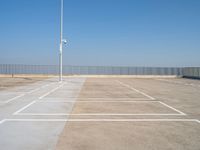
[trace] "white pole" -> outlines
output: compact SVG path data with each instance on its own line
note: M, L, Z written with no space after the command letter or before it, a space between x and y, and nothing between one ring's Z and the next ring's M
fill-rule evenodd
M60 26L60 51L59 56L60 56L59 60L60 58L59 63L59 69L60 67L59 71L60 73L59 77L59 81L62 82L63 68L63 64L62 60L63 62L62 58L63 46L63 2L64 4L63 0L61 0L61 11Z

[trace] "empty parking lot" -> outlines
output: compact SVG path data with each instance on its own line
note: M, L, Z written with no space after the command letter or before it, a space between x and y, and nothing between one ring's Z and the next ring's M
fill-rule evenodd
M199 149L200 145L200 95L199 91L200 87L200 81L196 80L176 78L151 78L147 79L141 78L129 78L111 77L103 78L97 77L93 78L73 77L66 77L62 83L58 83L56 78L48 78L24 85L7 88L0 91L0 141L1 149L15 149L24 150L28 149L37 150L51 149L64 150L68 149L75 150L119 150L123 149L127 150L138 149L136 150L162 149L166 150L171 149L178 150Z

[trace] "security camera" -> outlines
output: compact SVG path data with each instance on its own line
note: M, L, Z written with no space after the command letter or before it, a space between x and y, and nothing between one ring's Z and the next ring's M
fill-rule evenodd
M61 41L65 44L67 44L67 40L65 39L64 39Z

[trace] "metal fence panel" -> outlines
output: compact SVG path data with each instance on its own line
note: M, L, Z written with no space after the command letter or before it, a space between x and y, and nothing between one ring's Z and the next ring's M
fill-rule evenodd
M185 67L187 68L183 68L183 76L185 77L196 78L200 78L200 67Z
M177 68L151 67L128 67L108 66L63 66L63 74L66 75L175 75L189 77L200 77L200 67L195 67ZM28 65L8 64L0 64L0 74L50 74L55 75L59 73L59 67L56 65Z

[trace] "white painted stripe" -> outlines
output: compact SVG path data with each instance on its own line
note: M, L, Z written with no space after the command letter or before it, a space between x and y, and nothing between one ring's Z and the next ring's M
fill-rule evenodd
M61 84L63 85L60 85L57 87L48 92L43 95L38 98L41 99L42 99L50 94L54 92L63 86L65 84Z
M26 95L26 94L30 94L39 90L42 88L43 88L50 85L50 84L54 84L55 83L51 83L49 84L47 84L39 88L37 88L28 92L16 92L19 93L24 93L22 94L21 94L8 100L4 102L0 102L1 103L9 103L15 100L17 100L17 99L22 97Z
M131 86L124 83L120 81L116 80L118 83L133 90L147 97L152 100L155 100L155 98L143 92L132 87Z
M53 83L49 83L42 86L41 88L44 88L53 84L55 84L54 81Z
M32 102L28 104L20 109L13 113L13 115L16 115L22 111L29 107L35 103L36 103L36 101L32 101Z
M70 114L64 113L18 113L14 115L23 116L70 116Z
M126 98L122 97L124 98L114 97L110 98L112 97L99 97L101 98L97 97L93 97L83 98L79 97L78 99L81 101L86 99L87 100L102 100L103 98L104 101L109 100L119 100L117 99L122 100L130 100L128 99L133 100L139 100L137 101L141 100L145 100L152 101L148 99L150 98L132 98L128 97ZM78 97L64 97L65 100L66 99L75 99ZM75 93L72 94L79 94L79 92ZM55 98L58 99L63 99L63 98ZM48 98L51 99L53 98ZM154 101L156 100L151 100Z
M35 89L28 92L26 93L30 94L39 90L42 88L44 88L53 84L55 84L54 81L53 83L49 83L40 87Z
M93 97L83 98L80 97L79 100L86 99L98 99L96 100L100 99L99 100L103 99L110 100L111 99L112 100L116 99L125 100L129 99L134 100L150 100L146 98L137 98L125 97L119 98L121 97L109 97L111 98L107 97L109 98L103 97L98 98L96 97L91 98Z
M183 115L187 115L186 114L178 110L171 106L170 106L163 102L160 101L158 102L169 108Z
M45 85L40 88L44 88L50 85L48 84Z
M35 92L41 89L42 88L39 88L32 90L26 93L29 94L34 93Z
M87 113L83 114L71 114L69 115L82 116L91 116L89 115L94 116L178 116L183 114L173 114L175 113L171 114L170 113L168 114L164 113L166 114L160 113L148 113L140 114L142 113L134 114L124 114L120 113L120 114L118 113L114 114L116 113L111 114L107 113L109 114L103 114L93 113L89 114L91 113Z
M41 100L36 102L45 103L75 103L73 102L80 103L157 103L155 102L159 103L160 102L156 100L154 101L145 100L137 101L74 101L76 100L72 101L61 101L57 100L59 101L53 100L55 101L44 100L46 101Z
M123 113L125 114L119 113L121 114L117 113L87 113L77 114L61 113L18 113L15 115L28 116L181 116L184 114L174 114L174 113L172 114L168 113L170 114L157 113L159 114L154 113L150 114L152 113L142 114L129 114Z
M65 122L68 120L66 119L4 119L4 122Z
M0 124L2 124L7 120L4 119L0 121Z
M100 122L195 122L199 123L198 120L194 119L68 119L68 121L75 122L79 122L83 121L83 122L87 121L91 122L89 121Z
M24 96L26 94L21 94L8 100L3 103L8 103L13 101L19 98Z
M73 122L195 122L200 123L199 120L195 119L5 119L4 123L5 122L8 122L6 121L13 122L68 122L66 121Z

